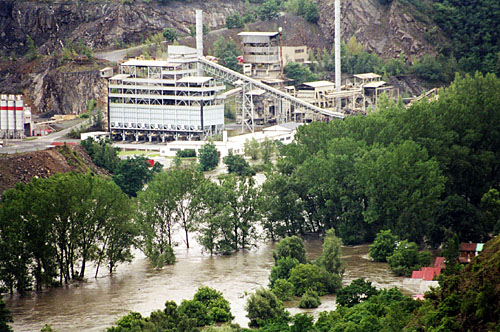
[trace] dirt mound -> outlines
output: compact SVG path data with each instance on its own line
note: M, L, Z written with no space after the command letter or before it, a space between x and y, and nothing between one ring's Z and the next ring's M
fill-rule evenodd
M28 183L33 178L46 178L57 173L64 173L74 171L83 173L88 172L104 175L110 175L107 171L96 166L82 147L78 145L71 146L63 145L40 151L30 152L14 155L6 155L0 157L0 195L7 189L14 187L16 183L21 182Z

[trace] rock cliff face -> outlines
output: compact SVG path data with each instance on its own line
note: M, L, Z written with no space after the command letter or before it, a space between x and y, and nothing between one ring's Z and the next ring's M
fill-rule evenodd
M429 18L423 17L409 4L404 5L397 0L395 0L388 6L381 5L378 0L342 0L341 5L341 32L343 40L347 41L351 36L356 36L357 41L361 43L366 50L374 52L385 58L395 57L404 52L410 61L414 56L419 57L425 54L437 54L436 47L439 46L439 41L445 38L435 26ZM320 15L319 23L323 32L331 43L333 43L334 33L334 0L319 1ZM432 42L428 39L432 32Z
M137 1L132 5L106 1L98 2L90 1L52 2L5 0L0 2L0 53L6 55L13 53L21 55L27 51L26 40L26 34L32 38L41 54L49 54L56 49L64 45L67 39L74 41L80 40L95 50L109 48L121 43L138 42L150 35L161 31L167 27L173 27L187 33L189 25L195 24L194 9L202 9L204 13L204 23L212 28L221 27L225 24L225 17L233 12L242 10L244 5L243 1L220 0L216 1L212 0L200 2L173 2L166 6L161 6L154 2L146 3Z
M20 61L3 63L0 67L0 85L2 93L24 94L28 104L32 107L35 113L48 116L55 114L79 114L85 111L87 102L91 99L95 99L100 107L105 109L107 101L107 83L105 79L100 78L98 69L100 64L73 67L68 65L60 67L56 58L45 58L29 63Z

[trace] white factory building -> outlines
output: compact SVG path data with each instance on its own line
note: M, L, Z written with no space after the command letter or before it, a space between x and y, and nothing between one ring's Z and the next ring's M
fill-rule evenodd
M114 140L131 140L159 141L163 142L173 140L199 140L209 136L222 133L224 126L224 98L220 95L225 89L224 85L219 83L212 77L202 76L197 66L197 50L184 46L177 46L169 45L168 50L168 56L166 60L149 60L135 59L124 62L120 65L119 74L109 77L109 112L108 116L110 131ZM106 68L100 73L104 74L110 70Z
M27 136L31 136L31 128L32 124L31 109L30 107L25 107L23 97L22 95L10 95L2 94L0 97L0 138L15 139L21 139Z

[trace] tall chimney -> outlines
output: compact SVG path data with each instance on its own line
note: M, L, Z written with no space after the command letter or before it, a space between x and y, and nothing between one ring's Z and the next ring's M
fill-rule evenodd
M340 24L340 0L335 0L335 41L334 39L335 47L335 81L336 91L339 92L341 91L341 47ZM337 105L337 111L340 111L340 98L338 97L336 101Z
M203 57L203 31L202 14L202 10L196 10L196 45L197 53L198 57Z

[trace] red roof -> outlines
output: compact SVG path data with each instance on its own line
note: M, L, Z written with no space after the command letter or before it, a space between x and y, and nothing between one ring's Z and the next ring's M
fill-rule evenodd
M146 162L150 165L148 166L153 167L155 163L155 161L151 159L147 159Z
M475 243L461 243L460 251L473 252L477 251L476 250L477 244Z
M422 279L423 277L423 271L413 271L412 274L411 278L414 279Z
M439 268L444 269L445 267L445 258L443 257L436 257L434 265L435 268Z
M441 271L441 269L440 268L428 267L424 267L423 269L422 267L423 275L423 280L430 281L434 279L434 277L439 275Z

